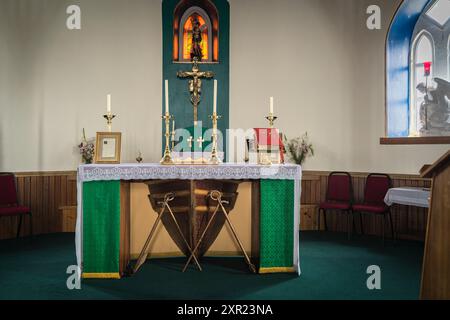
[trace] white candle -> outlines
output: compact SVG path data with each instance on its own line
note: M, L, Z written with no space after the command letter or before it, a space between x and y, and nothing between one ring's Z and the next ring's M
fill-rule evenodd
M213 109L213 113L217 113L217 98L218 88L218 84L217 80L214 80L214 98Z
M108 94L107 97L107 112L108 114L111 113L111 94Z
M172 125L172 132L176 131L175 130L175 120L173 120Z
M270 97L270 108L269 112L272 116L274 113L274 98L272 97Z
M165 80L165 113L168 114L169 112L169 93L168 80Z

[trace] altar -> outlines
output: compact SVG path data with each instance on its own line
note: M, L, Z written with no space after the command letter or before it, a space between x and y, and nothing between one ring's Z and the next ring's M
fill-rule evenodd
M79 165L77 178L78 198L76 236L76 248L77 262L83 278L119 278L123 276L130 259L129 249L130 235L129 227L130 219L129 184L136 181L163 180L217 180L252 181L252 237L251 260L255 263L258 273L293 272L300 275L299 252L299 232L301 181L301 166L288 164L265 166L253 164L223 164L215 166L201 165L188 165L166 166L158 164L128 164L106 165Z
M249 135L242 130L229 128L228 75L228 60L225 55L219 59L217 44L225 38L214 40L216 57L209 56L207 37L218 33L218 28L208 35L205 30L217 28L219 21L209 25L207 19L217 17L217 8L209 7L202 9L195 6L185 11L182 19L187 36L183 45L187 49L181 61L173 55L174 61L190 64L189 69L182 64L171 64L171 68L164 68L164 81L162 141L163 156L159 164L141 164L143 160L139 152L136 164L121 164L121 132L112 132L112 121L118 117L111 110L111 95L107 99L107 113L103 116L107 122L107 132L97 132L95 151L95 164L79 165L77 183L77 204L76 245L77 261L82 278L119 278L136 273L146 261L159 226L163 225L171 241L187 259L182 272L188 271L191 261L202 272L201 261L226 225L231 232L232 239L237 245L252 273L290 272L300 274L299 257L299 237L301 170L300 165L284 164L283 134L274 124L275 120L273 96L270 98L269 115L265 117L269 124L269 128L249 128ZM131 262L130 244L131 222L144 223L144 219L132 219L132 213L142 210L146 205L131 209L132 183L145 183L148 188L149 215L157 216L135 263ZM239 215L238 209L234 211L240 184L251 182L251 193L244 198L252 208L246 213L248 230L251 246L249 253L243 245L230 216ZM227 148L226 140L235 140L241 147ZM234 158L239 163L222 163ZM169 95L169 80L172 87Z

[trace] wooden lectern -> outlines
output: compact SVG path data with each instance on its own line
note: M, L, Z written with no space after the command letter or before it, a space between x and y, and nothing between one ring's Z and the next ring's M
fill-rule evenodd
M431 198L429 211L423 264L421 288L421 299L450 299L450 150L431 166L426 166L420 171L423 178L432 178Z

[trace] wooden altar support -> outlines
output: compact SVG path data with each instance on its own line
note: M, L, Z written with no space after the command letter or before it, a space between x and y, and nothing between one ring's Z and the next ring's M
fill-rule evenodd
M431 166L425 166L421 171L421 176L425 178L432 178L431 202L429 211L423 264L421 290L421 299L450 299L450 150Z
M237 191L240 181L213 180L209 181L181 180L153 180L147 182L150 194L149 198L154 211L158 213L160 206L157 204L164 199L165 194L172 192L175 194L175 198L171 205L175 217L182 230L185 239L188 239L189 247L194 248L198 241L215 208L216 204L208 198L208 194L213 190L219 190L224 193L224 199L229 201L225 208L229 214L234 208L238 194ZM216 239L225 223L224 217L218 217L212 226L210 232L206 235L202 245L198 248L197 253L199 257L203 256ZM173 220L168 216L163 216L162 222L173 240L179 248L188 257L190 253L180 234L176 230L177 228Z

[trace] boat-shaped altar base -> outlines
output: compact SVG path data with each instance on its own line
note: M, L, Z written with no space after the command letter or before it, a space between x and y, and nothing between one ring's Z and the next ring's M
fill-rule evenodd
M223 195L222 199L226 201L224 206L228 214L234 209L238 194L237 191L240 181L213 180L160 180L158 181L146 181L149 191L149 199L152 207L156 214L161 210L161 204L164 200L165 194L172 193L175 198L170 202L170 206L184 237L192 249L197 244L218 204L218 202L211 199L208 195L214 190L220 191ZM202 257L207 251L217 238L225 223L225 218L221 215L216 215L209 228L197 252L197 257ZM163 215L161 220L168 233L183 254L189 257L190 253L182 237L179 233L176 225L169 215Z

